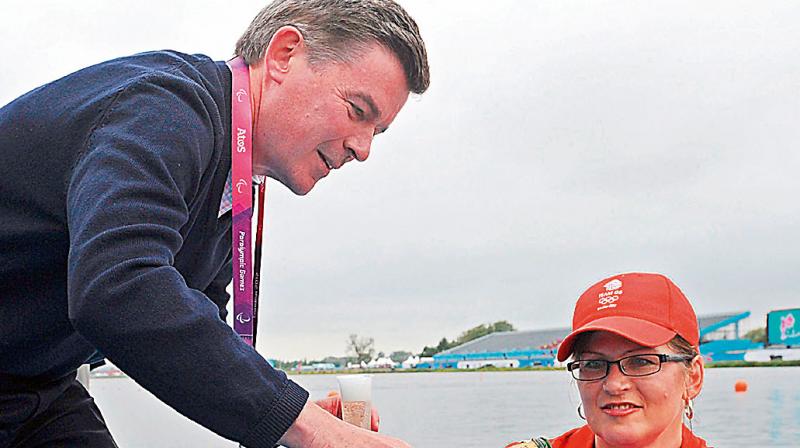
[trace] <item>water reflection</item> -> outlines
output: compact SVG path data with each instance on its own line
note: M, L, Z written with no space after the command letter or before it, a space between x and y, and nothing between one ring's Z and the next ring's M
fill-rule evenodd
M376 375L373 380L373 399L382 416L382 431L409 441L415 448L458 446L462 448L500 448L511 441L538 436L555 436L584 423L577 417L578 394L569 374L561 371L544 372L422 373ZM707 369L705 387L695 406L694 430L714 446L800 446L800 367L788 368ZM92 390L119 445L133 447L157 447L236 446L174 412L128 379L97 379L92 382ZM291 377L312 392L312 398L321 398L338 387L334 375L302 375ZM744 393L734 393L734 383L740 379L747 381L750 389Z

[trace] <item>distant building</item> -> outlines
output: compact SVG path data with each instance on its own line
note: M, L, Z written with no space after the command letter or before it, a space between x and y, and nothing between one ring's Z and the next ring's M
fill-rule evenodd
M745 355L745 360L750 361L773 361L777 360L788 361L795 361L800 360L800 319L800 308L789 309L773 310L767 314L767 326L766 330L767 342L765 347L760 350L749 350Z
M571 332L569 327L555 329L507 332L499 332L490 334L434 355L433 362L428 365L421 363L416 368L479 368L487 366L503 367L555 366L560 365L555 358L559 344ZM749 311L700 316L698 320L701 340L700 351L707 361L736 360L743 360L746 351L762 348L763 345L741 338L739 323L750 315Z
M486 366L507 367L552 366L555 362L555 354L560 343L570 332L570 328L556 328L558 329L506 332L498 332L490 334L434 355L433 368L478 368Z
M740 322L751 315L750 311L734 312L703 316L698 318L700 329L700 351L707 362L718 361L744 360L747 351L762 348L763 344L757 343L741 338Z
M431 368L433 361L433 357L422 357L414 355L410 355L406 360L401 363L400 368L406 369L417 368Z
M779 360L784 361L796 361L800 360L800 348L765 348L763 349L748 350L744 356L744 360L756 362L767 362Z
M379 357L368 362L367 365L368 368L377 369L384 369L388 368L393 369L398 365L388 357Z
M716 340L733 340L741 338L740 325L741 321L750 316L750 311L740 311L736 312L732 312L701 316L698 319L700 330L701 344L707 341Z
M332 371L337 369L336 365L332 363L314 363L309 365L300 365L299 370L303 372L319 372Z

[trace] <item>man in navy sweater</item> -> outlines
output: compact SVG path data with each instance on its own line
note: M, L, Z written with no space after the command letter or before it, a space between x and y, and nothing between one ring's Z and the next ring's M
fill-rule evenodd
M226 288L231 279L231 189L231 72L226 65L203 56L164 51L129 56L92 66L31 91L0 109L0 414L0 447L79 446L116 447L93 400L75 378L78 366L105 356L172 408L221 435L250 447L271 447L278 442L288 447L407 447L407 443L345 424L316 404L307 402L308 393L270 365L225 323ZM236 45L236 53L247 65L251 95L254 175L269 175L300 195L308 193L319 179L351 160L366 160L373 136L387 129L411 93L423 93L430 83L425 49L415 22L392 0L278 0L262 10Z

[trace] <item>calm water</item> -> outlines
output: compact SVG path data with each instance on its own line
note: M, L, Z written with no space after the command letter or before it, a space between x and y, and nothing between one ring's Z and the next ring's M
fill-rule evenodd
M373 401L381 412L383 432L406 440L415 447L501 448L510 442L536 435L554 436L583 423L577 416L578 392L564 371L547 372L484 372L391 374L377 375L373 378ZM706 383L700 398L696 402L695 432L717 447L751 446L800 447L800 367L769 368L710 369L706 371ZM123 448L148 447L234 447L238 445L219 437L176 413L127 378L92 379L92 390L119 445ZM309 390L314 400L337 388L335 375L303 375L291 377ZM749 383L749 392L736 394L733 385L741 378Z

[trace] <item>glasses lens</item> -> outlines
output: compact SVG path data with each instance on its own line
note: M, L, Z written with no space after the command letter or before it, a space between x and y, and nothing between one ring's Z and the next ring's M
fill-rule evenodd
M660 358L656 355L638 355L625 358L620 361L620 366L625 374L631 376L643 376L653 374L660 370Z
M572 371L573 376L575 379L588 381L602 378L606 375L607 369L607 361L603 360L586 360L577 362L577 368Z

